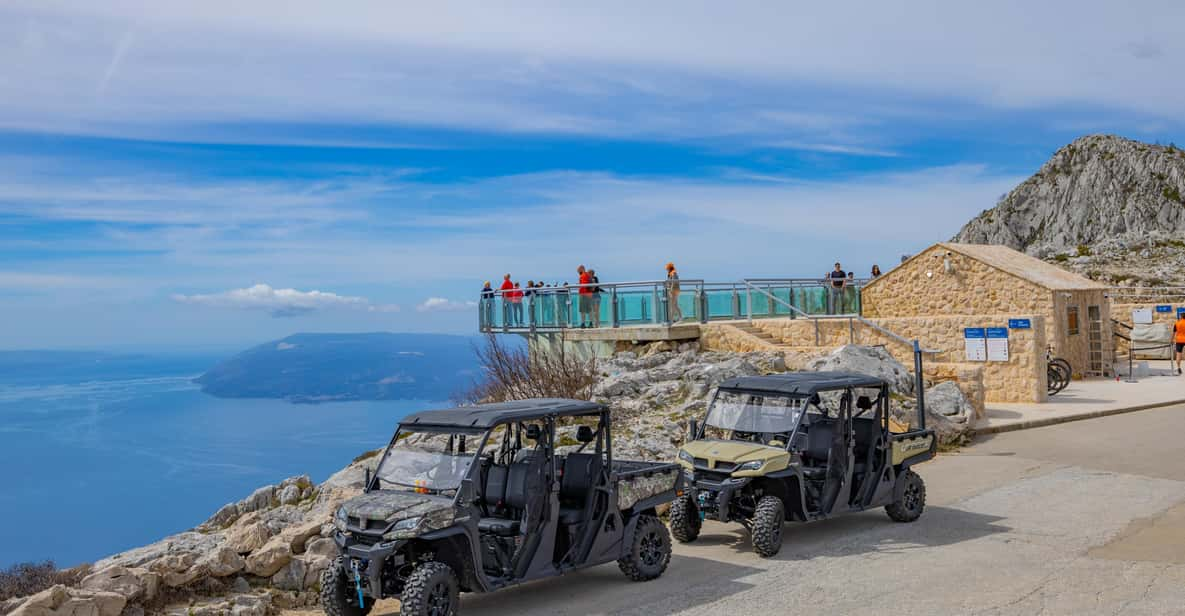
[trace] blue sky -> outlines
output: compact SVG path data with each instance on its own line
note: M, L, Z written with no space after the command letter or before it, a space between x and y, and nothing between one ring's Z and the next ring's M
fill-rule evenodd
M653 279L673 259L687 278L820 275L837 258L859 273L947 237L1034 170L1057 148L1082 134L1108 132L1149 141L1185 143L1182 127L1185 8L1175 2L893 3L540 3L232 2L179 3L114 0L98 3L14 0L0 9L0 229L0 348L232 348L302 331L473 331L472 299L483 281L511 271L519 279L569 280L577 263L596 267L603 280Z

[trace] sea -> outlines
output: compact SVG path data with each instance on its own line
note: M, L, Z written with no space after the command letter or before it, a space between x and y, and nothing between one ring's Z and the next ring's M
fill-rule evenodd
M52 560L61 568L91 561L195 527L226 503L242 499L258 487L305 473L319 483L361 453L385 445L399 420L411 412L444 404L425 400L365 401L298 405L275 399L221 399L204 394L192 380L226 355L180 354L171 355L46 352L0 356L0 569L20 562Z

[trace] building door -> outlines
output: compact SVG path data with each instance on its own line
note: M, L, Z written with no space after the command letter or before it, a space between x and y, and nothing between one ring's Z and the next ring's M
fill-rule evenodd
M1105 370L1101 313L1100 306L1088 306L1088 362L1087 373L1091 376L1101 377L1106 376L1109 371Z

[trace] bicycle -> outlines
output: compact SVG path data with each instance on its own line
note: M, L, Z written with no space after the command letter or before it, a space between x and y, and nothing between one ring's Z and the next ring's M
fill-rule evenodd
M1047 391L1050 396L1057 394L1066 388L1072 379L1072 368L1068 361L1052 356L1052 349L1048 348L1046 353L1047 369Z

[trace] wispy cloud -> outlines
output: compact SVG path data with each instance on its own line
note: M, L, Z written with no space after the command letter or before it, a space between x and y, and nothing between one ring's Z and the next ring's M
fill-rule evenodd
M257 284L247 288L235 289L219 293L189 295L175 294L171 297L176 301L182 303L217 308L263 311L276 318L301 316L318 311L337 309L360 309L375 312L397 312L400 308L395 305L375 305L363 297L338 295L334 293L315 290L309 291L301 291L294 289L276 289L266 284Z
M441 312L468 311L472 310L477 306L477 302L473 301L457 301L451 300L441 297L430 297L416 306L417 312Z
M897 157L900 153L890 150L880 149L855 145L847 145L835 143L816 143L793 140L781 140L768 143L767 147L773 148L846 155L878 157Z
M885 121L884 104L911 110L918 121L935 122L925 105L950 101L980 111L1090 107L1109 117L1115 110L1176 119L1185 101L1185 84L1163 79L1181 66L1182 52L1176 27L1185 17L1185 6L1171 0L1141 0L1134 3L1094 3L1088 12L1073 2L920 3L902 7L865 2L856 12L846 5L773 3L738 6L653 2L643 7L612 3L592 9L578 3L523 2L508 6L466 4L416 7L379 1L353 3L350 12L314 2L253 1L248 8L230 1L181 4L128 0L84 4L45 0L12 0L0 8L0 38L14 42L0 60L0 113L6 126L25 130L188 139L208 134L207 126L264 122L366 125L409 124L479 130L681 138L739 136L762 140L778 137L822 144L865 145L827 139L850 128L850 122ZM999 44L1001 31L1012 33L1008 46Z

